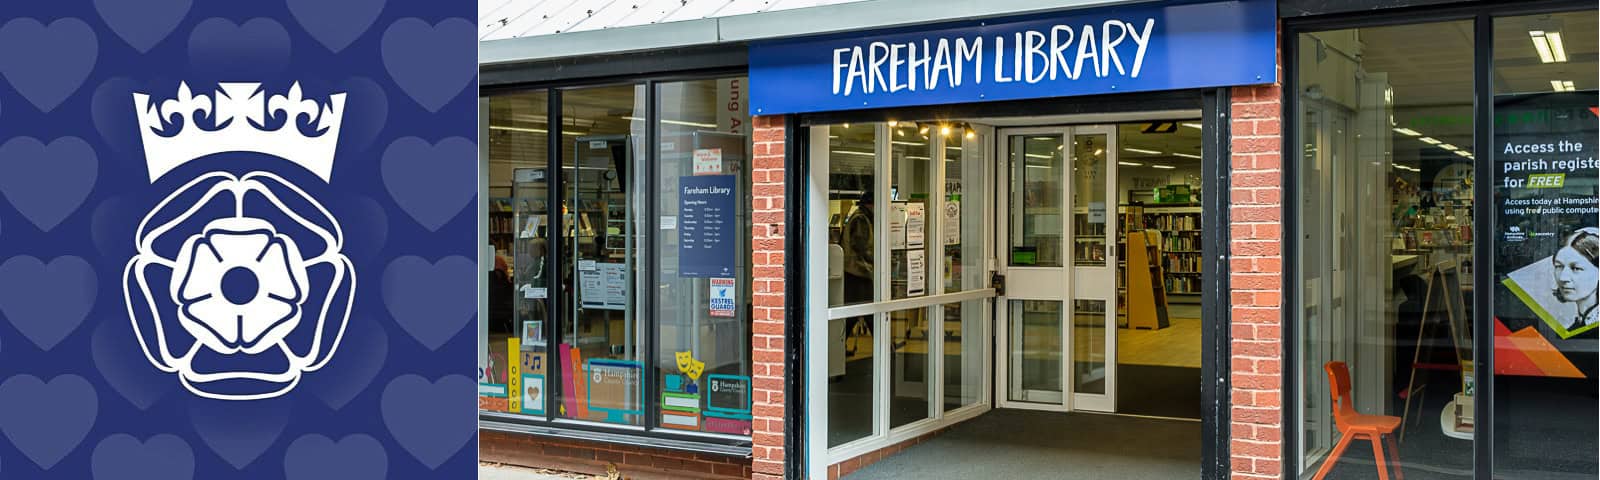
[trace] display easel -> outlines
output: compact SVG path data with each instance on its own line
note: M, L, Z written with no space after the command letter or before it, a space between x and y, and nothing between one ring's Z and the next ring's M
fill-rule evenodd
M1155 230L1129 231L1127 238L1126 278L1128 323L1128 327L1155 330L1170 326L1165 286L1159 279L1164 278L1162 267L1157 260L1160 256L1161 234Z
M1400 430L1400 440L1403 442L1413 398L1425 393L1426 385L1418 385L1418 370L1460 369L1466 359L1462 354L1460 333L1465 328L1461 323L1465 318L1465 303L1461 293L1460 275L1454 261L1444 261L1429 269L1422 313L1423 317L1418 329L1408 383L1405 393L1405 405L1402 411L1402 424ZM1456 360L1454 367L1443 367L1421 363L1424 350L1429 349L1429 344L1424 343L1427 334L1435 329L1441 314L1448 330ZM1419 413L1423 402L1417 400Z

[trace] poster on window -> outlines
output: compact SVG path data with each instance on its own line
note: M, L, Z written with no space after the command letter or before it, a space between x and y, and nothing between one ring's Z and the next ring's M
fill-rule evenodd
M1495 374L1556 377L1593 378L1595 371L1597 304L1600 300L1600 230L1597 226L1597 142L1597 99L1593 91L1505 95L1495 97L1493 187L1495 191L1494 296Z
M627 306L627 284L626 279L627 265L623 263L602 263L596 262L591 264L592 268L587 270L580 269L580 299L584 308L611 310L625 310Z
M943 217L940 224L943 235L943 243L947 245L957 245L961 243L960 233L961 225L961 204L958 196L953 196L944 203Z
M731 277L735 275L735 258L737 253L735 188L737 177L733 175L680 176L680 201L677 225L679 233L679 276L694 278Z
M921 250L910 250L906 252L906 269L907 296L920 296L925 294L926 288L926 262L925 251Z
M906 225L905 229L906 241L906 248L923 248L925 244L925 232L926 218L924 204L915 202L906 204Z
M734 317L735 311L735 278L711 278L709 284L709 316L714 317Z

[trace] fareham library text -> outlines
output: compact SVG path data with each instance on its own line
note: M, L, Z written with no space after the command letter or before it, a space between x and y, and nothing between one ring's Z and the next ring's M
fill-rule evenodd
M1139 77L1156 19L1146 18L1142 25L1120 20L1107 20L1099 24L1055 25L1045 30L1031 29L991 37L975 36L915 40L895 43L877 41L833 49L833 95L928 90L959 87L967 80L979 85L986 80L997 83L1054 81L1059 78L1075 80L1085 76L1103 78L1113 75L1135 78Z

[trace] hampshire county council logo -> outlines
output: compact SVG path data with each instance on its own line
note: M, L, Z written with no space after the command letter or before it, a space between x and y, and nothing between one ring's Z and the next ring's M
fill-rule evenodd
M253 171L239 176L223 171L209 171L191 179L158 203L142 220L135 235L137 252L124 271L124 295L134 330L148 361L162 371L177 374L183 386L196 395L225 401L275 398L295 388L304 372L315 371L329 362L343 335L352 303L356 280L350 261L342 254L343 236L338 223L318 201L285 178L267 171ZM176 98L153 103L148 94L133 94L150 183L185 163L224 152L252 152L277 157L306 168L325 182L330 178L346 94L331 94L326 105L302 97L298 82L284 95L265 95L258 83L219 83L215 98L191 95L188 85L180 83Z

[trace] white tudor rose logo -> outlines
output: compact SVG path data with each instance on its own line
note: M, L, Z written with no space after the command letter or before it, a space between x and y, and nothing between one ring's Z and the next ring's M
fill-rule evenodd
M256 171L239 176L217 170L199 175L171 193L147 214L136 233L137 254L129 261L124 276L124 293L133 329L149 363L165 372L176 373L187 390L202 397L229 400L274 398L294 389L304 373L319 369L333 357L347 324L356 282L352 265L342 252L343 236L338 223L323 206L299 187L272 172ZM178 166L216 153L253 152L281 158L329 180L345 94L332 94L327 105L301 97L297 83L287 95L265 96L256 83L222 83L215 99L191 95L186 84L179 86L178 97L155 105L145 94L134 94L151 183ZM296 122L306 122L317 135L303 134ZM266 127L272 118L283 125Z

